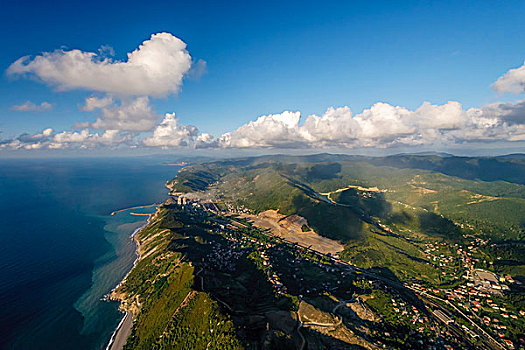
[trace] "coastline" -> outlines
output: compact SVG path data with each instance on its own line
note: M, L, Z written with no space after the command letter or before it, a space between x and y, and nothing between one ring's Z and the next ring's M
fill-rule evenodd
M129 213L132 215L149 215L146 223L135 230L130 236L135 244L135 248L136 258L131 268L121 281L105 296L105 300L120 301L119 310L125 314L112 334L107 346L106 345L106 350L121 350L126 343L127 339L131 333L133 322L140 309L140 305L138 304L138 300L129 301L124 294L119 293L118 290L126 280L129 275L141 259L141 255L140 251L141 245L138 235L142 230L150 224L157 213L159 208L164 202L147 205L131 207L113 211L110 215L114 215L120 212L135 209L145 208L155 206L157 207L154 213L150 214L134 213ZM169 181L165 183L165 187L169 189L168 196L172 196L173 188Z
M105 298L107 300L116 301L120 301L119 310L125 314L114 331L106 347L106 350L121 350L125 344L130 334L134 319L138 311L138 306L131 304L125 304L126 300L125 296L117 292L119 288L125 281L131 272L135 267L141 258L140 251L140 242L137 236L146 226L150 224L151 220L155 213L147 214L149 216L146 223L135 230L130 237L135 242L135 251L136 257L131 268L124 277L111 291ZM154 205L149 205L141 207L149 207ZM120 210L121 211L131 209L131 208ZM153 204L157 206L161 204Z
M130 333L133 322L134 317L132 312L128 311L121 320L113 333L107 346L106 345L106 350L111 350L122 349Z

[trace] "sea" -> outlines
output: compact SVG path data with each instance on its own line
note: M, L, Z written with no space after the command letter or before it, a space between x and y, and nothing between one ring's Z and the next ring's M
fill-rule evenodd
M174 177L181 166L171 165L161 158L140 157L136 158L58 159L0 159L0 349L105 349L113 333L123 316L118 310L118 303L103 300L131 269L136 258L135 245L131 238L132 234L146 224L147 216L138 214L153 213L155 206L126 210L110 215L115 210L163 202L167 197L166 181Z

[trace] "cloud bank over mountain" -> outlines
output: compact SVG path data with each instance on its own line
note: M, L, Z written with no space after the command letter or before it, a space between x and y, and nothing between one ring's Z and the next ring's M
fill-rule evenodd
M279 114L264 115L216 138L209 134L201 132L196 126L180 124L174 113L168 113L157 126L154 122L156 116L147 105L145 101L136 101L130 105L116 110L107 109L104 114L106 119L99 119L89 127L106 130L103 134L91 133L86 128L80 132L63 132L43 141L36 134L34 139L26 139L25 143L18 140L14 143L4 143L0 148L61 148L74 146L83 147L128 145L169 148L300 148L383 148L395 146L426 146L443 147L474 142L480 143L525 141L525 101L514 103L500 103L490 104L480 108L463 109L459 102L451 102L441 105L433 105L426 102L413 111L406 108L383 103L377 103L360 113L353 115L349 107L334 108L330 107L322 116L314 115L307 116L302 124L300 112L285 111ZM123 132L123 130L135 131L153 129L153 134L142 139L136 134ZM130 114L136 115L136 120L130 122L129 116L118 119L123 110L129 110ZM122 120L126 120L127 126L124 126Z
M311 147L315 148L332 147L355 148L369 147L382 148L399 145L408 146L433 145L442 146L470 142L513 141L525 141L525 101L516 104L506 103L491 104L480 108L463 109L460 103L452 101L442 105L433 105L426 102L413 111L403 107L382 103L377 103L358 114L353 115L349 107L334 108L330 107L322 116L308 115L300 126L300 113L287 111L277 115L261 116L255 121L244 125L234 131L222 135L218 140L219 147L274 147L278 148L295 147Z

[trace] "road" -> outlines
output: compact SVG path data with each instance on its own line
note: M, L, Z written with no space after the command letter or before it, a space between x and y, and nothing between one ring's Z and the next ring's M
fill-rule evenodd
M359 273L373 280L378 280L391 287L398 290L405 291L408 289L412 291L419 299L428 304L435 305L443 311L450 313L450 310L438 304L429 302L428 298L437 298L425 292L422 292L411 287L376 274L357 267L356 266L342 260L333 258L333 257L315 250L310 247L301 245L300 243L289 241L280 237L275 236L263 231L259 230L260 233L268 237L271 237L284 243L299 247L317 255L326 257L336 264L344 266L353 272ZM505 349L505 348L477 324L468 317L447 300L445 300L438 298L453 309L466 320L473 325L478 335L490 348ZM436 321L440 322L431 312L430 315ZM319 326L332 326L334 325L329 325L319 324ZM384 232L384 228L380 229ZM302 325L297 328L299 330Z
M371 279L380 281L396 289L404 290L409 289L420 298L423 302L428 301L427 297L434 297L425 292L421 292L411 287L384 277L357 267L349 263L333 257L315 250L310 247L303 246L299 243L291 242L281 238L272 235L262 231L259 232L269 237L272 237L289 244L300 247L315 254L328 258L335 263L346 267L353 272L357 272ZM490 348L506 349L500 344L494 338L447 300L440 299L454 309L470 323L474 326L477 331L476 333L489 345ZM443 311L449 312L451 311L438 304L432 303L438 307ZM433 318L439 322L439 320L431 313L430 313ZM323 325L327 327L331 325Z
M482 328L477 324L473 321L453 304L447 300L442 299L436 296L434 296L425 292L420 292L420 294L443 302L451 307L466 320L470 322L475 328L477 330L481 333L481 338L488 342L491 347L496 347L502 349L506 349L502 345ZM432 303L437 306L442 310L450 311L438 304ZM480 334L477 335L480 336ZM407 287L410 288L412 287Z

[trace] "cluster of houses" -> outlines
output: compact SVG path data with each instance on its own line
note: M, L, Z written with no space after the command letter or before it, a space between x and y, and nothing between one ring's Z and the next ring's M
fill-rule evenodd
M310 267L318 269L318 276L321 277L326 273L332 275L336 274L342 278L346 277L348 272L335 266L331 263L324 263L320 261L315 261L306 254L302 254L296 251L294 257L278 257L279 252L282 251L281 247L275 248L272 244L259 248L262 263L267 271L269 281L274 287L278 294L287 293L288 289L283 283L279 275L274 272L274 267L271 260L278 259L285 259L286 266L291 268L289 277L293 280L300 282L298 292L302 294L307 294L316 293L320 291L332 291L340 287L341 283L341 278L320 278L310 281L305 281L304 276L298 264L307 263Z
M480 316L476 316L482 311L486 312L490 309L493 315L492 318L487 315L482 317L482 323L491 330L493 334L497 335L507 347L513 348L512 341L505 339L506 335L507 325L500 321L500 318L507 319L510 321L518 319L525 316L525 311L521 310L516 313L508 311L506 306L497 303L492 297L498 289L492 288L500 285L509 288L502 282L513 283L513 279L509 276L498 276L490 271L480 270L474 270L473 275L477 276L478 284L469 281L466 285L461 285L453 289L447 290L440 290L434 289L430 290L435 294L444 293L450 301L454 301L459 306L470 313L471 319L476 320ZM492 283L490 288L487 287L487 283ZM471 281L475 280L472 276Z
M172 194L164 204L169 206L170 205L176 204L184 209L197 210L201 211L206 210L216 213L220 211L216 204L210 200L195 200L187 195L181 194Z
M425 253L430 260L437 263L440 268L451 268L457 266L456 262L459 257L464 273L462 277L466 280L466 283L450 289L427 288L419 286L421 291L444 297L469 313L469 317L474 321L479 319L478 315L482 310L484 314L492 312L494 317L484 316L480 321L498 337L507 348L514 348L512 341L505 338L507 327L511 322L525 316L525 311L509 312L501 300L497 302L493 299L502 300L498 297L503 297L505 291L509 291L512 284L517 283L510 275L498 275L490 271L475 268L476 264L481 262L479 248L488 244L489 240L467 235L463 238L470 238L469 243L463 246L457 244L437 243L427 243ZM508 325L503 324L507 318ZM454 273L459 270L454 269ZM453 256L455 252L457 257Z
M425 326L422 324L428 324L428 320L427 316L422 316L419 310L414 306L407 306L405 302L401 301L397 301L393 298L391 299L392 303L393 311L409 319L409 320L413 325L420 324L417 328L418 332L422 332L425 330Z
M518 319L525 316L525 311L521 310L515 313L508 311L504 305L498 304L491 297L492 294L485 291L481 285L477 285L468 281L466 285L461 285L452 289L448 289L428 288L415 284L414 289L439 296L445 296L451 302L468 312L470 318L474 321L479 318L478 314L482 311L486 312L492 308L493 317L485 316L481 319L484 325L490 328L493 333L502 339L506 345L512 341L505 339L507 327L499 318L507 319L510 321ZM475 270L476 272L480 272L480 277L486 277L490 276L491 280L496 280L496 276L490 272L482 270L481 271ZM503 277L507 281L506 276Z
M237 261L243 254L242 250L236 249L237 247L233 245L223 245L220 243L216 243L218 244L213 245L212 250L206 257L205 262L207 264L215 269L226 272L232 272L235 270Z
M235 261L244 254L243 249L249 247L254 247L259 252L263 265L269 271L272 269L272 264L270 260L266 249L273 247L273 244L258 241L255 239L244 236L235 236L230 233L222 232L224 237L229 240L232 244L224 247L219 243L215 245L212 252L208 258L209 261L213 266L222 270L232 271L235 267ZM273 286L279 294L286 293L287 289L282 282L276 272L268 272L268 280ZM239 227L233 227L229 229L236 229ZM223 230L226 227L222 226Z
M454 251L457 246L455 247L450 244L444 243L425 243L426 248L424 251L427 258L433 265L441 270L441 274L446 277L457 277L457 273L459 270L460 263L460 259L452 255ZM461 248L457 249L457 254L460 255Z
M227 212L235 214L249 214L253 211L247 208L243 205L234 205L228 202L223 203L225 204L227 211Z
M273 267L268 255L267 251L261 249L260 254L261 260L262 258L262 263L267 269L268 280L276 290L279 294L285 293L287 292L287 288L282 282L279 277L276 273L272 271L272 267Z
M475 266L475 264L480 262L480 258L475 257L479 252L479 248L488 244L489 241L486 239L484 239L470 235L464 235L463 237L466 239L472 239L466 247L459 247L457 251L461 256L463 265L467 270L472 270ZM488 262L491 264L493 262Z

